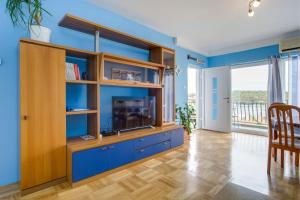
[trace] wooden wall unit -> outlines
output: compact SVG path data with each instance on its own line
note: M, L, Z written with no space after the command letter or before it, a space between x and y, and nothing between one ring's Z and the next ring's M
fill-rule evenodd
M20 87L21 117L21 190L31 188L66 177L72 182L72 170L73 162L78 162L78 156L75 161L71 161L75 147L76 151L83 151L109 144L114 144L121 149L121 141L127 144L140 143L139 138L145 136L157 135L149 138L155 140L159 151L172 148L183 143L183 132L181 127L174 124L175 118L175 109L173 120L167 123L164 118L163 108L165 90L164 85L164 77L166 69L175 71L175 51L171 49L103 26L68 14L61 21L59 25L67 28L94 35L96 31L100 31L100 37L136 47L149 50L150 56L148 62L105 53L92 52L58 45L25 39L20 40ZM157 106L157 120L156 127L152 130L143 130L130 132L115 136L110 139L101 139L100 134L100 85L110 85L122 87L139 87L148 88L150 96L156 96ZM144 81L120 80L104 78L106 61L116 63L116 65L124 65L128 68L134 67L145 71ZM66 89L68 85L77 84L87 86L87 102L88 110L66 112ZM95 136L95 140L87 142L78 137L67 140L66 131L66 123L67 117L73 115L87 115L88 134ZM87 59L87 72L88 80L65 80L66 56ZM156 147L148 147L151 155L157 153ZM124 150L109 150L116 155ZM175 103L175 80L174 78L173 97ZM152 79L145 79L153 74L159 75ZM139 154L139 149L135 149L133 155ZM144 156L135 159L147 157L146 153ZM161 145L167 145L163 149ZM68 145L68 153L65 151ZM85 152L83 156L89 156ZM118 166L124 163L120 161ZM113 168L117 167L112 163ZM173 124L173 126L164 126Z
M65 107L65 98L66 94L64 85L65 79L65 64L65 50L21 42L20 47L20 112L21 118L20 122L21 150L20 156L21 172L21 179L20 186L22 190L30 188L54 180L65 177L66 173L66 130Z
M162 47L158 47L150 50L150 60L153 62L158 63L164 66L164 73L163 73L161 78L162 80L162 84L163 88L161 92L161 98L159 98L160 103L162 106L161 112L158 113L158 118L162 118L162 125L174 125L175 123L176 116L175 107L175 69L175 51L167 48ZM164 82L165 80L166 70L170 70L173 74L174 78L173 79L173 86L172 88L173 92L173 96L170 98L173 98L173 119L170 121L166 121L164 118L164 110L169 108L164 108L167 106L164 102L165 95L166 91Z
M87 120L88 134L93 135L97 138L99 137L100 123L100 107L98 77L98 65L98 54L91 52L48 43L39 42L22 38L20 42L20 112L21 118L20 122L21 130L20 129L21 143L20 154L21 160L20 164L21 174L20 186L21 190L31 190L34 188L41 188L41 185L46 185L59 179L63 179L66 177L67 165L66 149L67 145L66 128L66 116L71 115L87 115ZM90 110L84 111L74 111L66 112L66 84L82 84L87 86L87 104ZM87 59L87 73L90 80L81 80L67 81L65 74L67 56Z

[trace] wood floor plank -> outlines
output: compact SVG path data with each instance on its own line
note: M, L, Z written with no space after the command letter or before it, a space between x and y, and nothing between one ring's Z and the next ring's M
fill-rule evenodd
M195 131L190 140L180 148L157 157L137 164L100 178L94 181L79 187L72 188L66 183L51 187L35 193L22 197L18 194L10 195L5 199L23 199L34 200L38 199L55 200L121 200L202 200L210 200L229 182L231 182L264 194L269 195L274 199L300 199L299 189L300 187L299 170L293 163L293 159L289 159L289 153L286 156L285 170L281 169L279 164L272 161L272 175L270 179L266 172L266 164L268 141L266 137L257 136L238 133L225 134L206 131Z

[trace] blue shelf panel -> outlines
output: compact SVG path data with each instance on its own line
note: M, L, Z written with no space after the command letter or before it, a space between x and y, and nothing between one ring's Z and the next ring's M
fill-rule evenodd
M71 115L66 117L66 126L67 130L66 132L67 138L71 138L78 137L82 136L87 135L88 131L87 126L87 115Z

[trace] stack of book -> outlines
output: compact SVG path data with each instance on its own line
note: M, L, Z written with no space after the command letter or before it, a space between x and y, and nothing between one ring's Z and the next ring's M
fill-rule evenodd
M77 64L70 63L66 63L66 80L81 80L81 77L79 68Z

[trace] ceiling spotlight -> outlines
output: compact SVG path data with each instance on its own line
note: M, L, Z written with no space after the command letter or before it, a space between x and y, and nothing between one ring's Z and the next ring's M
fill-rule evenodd
M260 5L261 1L262 0L249 0L249 4L248 15L249 17L253 17L254 15L254 8L258 7Z
M248 16L251 17L255 16L254 15L254 12L252 8L250 7L248 12Z
M260 0L254 0L253 3L253 7L255 7L255 8L259 6L261 2Z

